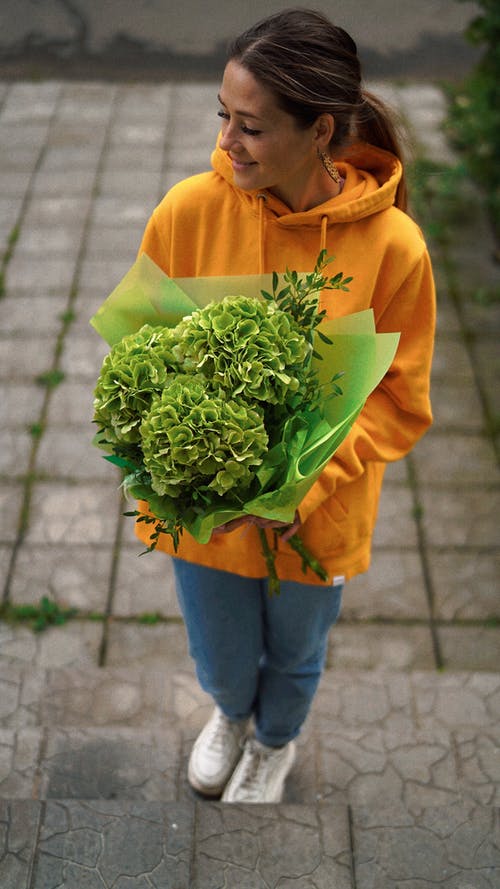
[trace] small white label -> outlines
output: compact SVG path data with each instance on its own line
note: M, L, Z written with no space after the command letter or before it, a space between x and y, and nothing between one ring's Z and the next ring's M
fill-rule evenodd
M345 576L343 575L337 575L339 576L334 576L333 579L332 585L335 586L344 585L345 583Z

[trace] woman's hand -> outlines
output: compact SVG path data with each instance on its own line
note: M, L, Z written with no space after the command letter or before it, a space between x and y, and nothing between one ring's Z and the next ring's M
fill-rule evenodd
M295 514L294 522L292 524L266 519L256 516L250 515L235 519L215 528L212 533L214 534L221 534L228 533L244 525L254 525L260 528L269 529L286 529L280 536L285 541L287 540L297 532L301 524L298 509Z

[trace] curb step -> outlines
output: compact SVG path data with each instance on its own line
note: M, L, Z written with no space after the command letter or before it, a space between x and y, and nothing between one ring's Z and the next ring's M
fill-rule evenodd
M19 708L4 707L0 731L0 889L278 889L399 889L403 885L425 889L497 889L500 884L500 800L499 749L500 676L496 674L454 674L327 671L306 727L298 742L298 763L288 780L284 802L278 806L236 806L199 800L186 784L186 764L191 744L212 708L189 669L169 670L152 662L146 665L49 669L38 675L37 694L30 669L10 676Z
M450 806L423 810L417 817L398 807L355 808L319 803L311 805L245 806L204 802L144 802L125 800L71 800L41 802L28 800L0 801L0 828L10 827L0 833L0 877L2 889L214 889L221 886L230 889L332 889L398 889L403 885L429 887L438 885L468 889L496 889L500 875L500 811L485 807Z

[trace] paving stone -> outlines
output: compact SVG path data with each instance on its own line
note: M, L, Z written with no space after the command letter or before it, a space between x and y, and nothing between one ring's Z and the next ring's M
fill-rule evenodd
M160 171L155 169L138 169L135 176L131 177L128 170L110 168L102 172L99 181L99 189L102 196L117 197L127 193L130 197L139 197L149 205L153 205L158 202L160 195Z
M90 442L95 432L95 428L92 424L93 412L93 393L96 380L71 380L65 380L52 392L49 407L47 421L48 425L71 426L81 426L76 434L82 435L86 430Z
M5 288L39 293L43 291L62 290L70 291L74 278L76 256L55 256L41 257L34 263L26 263L26 257L16 251L13 258L7 266Z
M117 521L119 510L119 494L114 484L90 483L80 484L53 482L39 482L35 487L30 507L30 524L26 539L28 543L40 544L112 544L115 538Z
M243 889L266 889L272 887L283 889L297 885L304 889L325 889L334 885L338 889L347 889L352 886L350 868L349 835L346 809L326 809L298 806L255 806L208 804L197 808L197 833L194 889L215 889L222 886L237 886Z
M113 728L86 728L81 727L49 730L40 767L40 797L46 799L132 799L149 801L172 800L176 798L176 785L179 755L179 734L173 729L164 727L160 730Z
M166 663L151 667L138 666L132 671L127 667L105 667L65 668L47 671L45 687L41 690L40 701L41 718L44 724L65 727L85 726L104 727L118 726L133 728L182 726L175 705L176 701L172 686L172 667Z
M189 670L185 669L171 671L171 708L178 718L178 723L182 728L183 738L190 746L208 720L213 710L213 701L200 687L195 675L193 667Z
M129 269L131 264L126 255L123 257L117 256L112 260L108 259L92 259L88 258L84 260L81 272L81 279L85 282L85 286L101 293L103 302L107 297L115 288ZM139 243L133 246L137 250Z
M41 149L36 145L31 146L25 145L12 152L8 153L2 160L2 166L3 172L8 174L12 172L18 175L21 174L28 184L36 168Z
M144 151L140 146L120 145L112 145L107 148L104 160L104 169L113 169L128 170L132 178L137 169L143 169L160 175L163 164L163 158L160 152L154 152ZM119 213L110 212L108 207L99 212L99 222L108 227L114 218L115 223L124 224ZM127 215L137 217L136 212ZM140 222L144 224L142 216Z
M90 329L80 336L78 331L72 329L66 339L61 364L61 368L68 380L89 380L95 386L104 358L109 351L109 346ZM85 323L88 328L87 317Z
M18 533L18 524L23 498L23 488L20 484L0 482L0 541L5 544L16 541Z
M368 572L357 576L349 582L344 591L342 610L343 619L350 621L370 620L374 618L405 619L428 619L429 612L422 570L421 557L417 551L403 551L399 549L389 550L374 548L372 552L372 561Z
M41 803L30 800L15 800L8 801L0 800L0 884L3 889L26 889L30 884L38 830L41 814Z
M36 376L52 369L57 337L57 331L53 331L52 335L44 337L32 335L28 336L19 335L1 339L0 376L5 380L19 381L28 380L33 381Z
M66 666L89 665L97 663L102 633L102 628L98 623L79 621L68 623L62 627L52 627L41 633L35 634L25 627L8 626L0 623L1 658L12 659L20 664L28 665L42 671L48 667L61 668Z
M136 198L124 196L118 197L102 196L95 199L93 206L92 219L95 224L114 227L118 225L128 226L132 224L138 224L145 225L153 208L142 198ZM115 277L110 271L106 276L106 270L103 264L102 268L88 267L88 273L92 272L93 280L103 284L103 292L112 289L128 269L119 270ZM87 275L81 275L86 279ZM114 276L114 284L112 279Z
M169 669L175 664L177 669L192 671L192 662L188 655L186 634L183 624L179 622L161 623L152 625L119 621L110 623L107 651L107 663L111 666L126 665L130 668L140 665L165 664L165 669Z
M46 147L39 169L42 173L48 171L66 169L72 170L81 168L85 169L96 170L98 165L102 150L102 142L93 142L88 145L69 144L61 146L53 142L54 135L51 131L51 137ZM101 140L103 135L99 133Z
M464 797L485 806L500 806L500 728L496 728L477 730L473 728L463 729L453 734L454 742L457 753L457 757L462 793Z
M62 87L61 83L54 81L49 81L41 83L32 83L24 81L11 83L1 114L2 122L9 123L24 121L32 123L35 121L50 120L54 112Z
M430 808L413 816L396 806L387 810L376 808L353 808L353 827L355 839L355 856L356 889L398 889L403 885L409 889L429 889L438 885L450 889L496 889L500 872L499 812L492 809L469 806L456 805Z
M312 718L315 732L327 734L340 726L352 728L361 726L370 729L377 727L388 733L410 735L416 726L413 716L412 689L409 676L384 670L363 671L328 669L322 679L312 707Z
M329 667L344 669L389 669L407 671L434 668L435 663L431 635L428 627L414 626L405 626L362 623L351 625L340 622L332 630L330 636L328 660Z
M85 169L79 168L76 176L74 169L65 169L37 170L31 186L31 193L34 198L41 197L57 198L64 194L66 197L75 198L81 197L89 194L93 188L96 176L96 171L93 167Z
M414 548L417 546L417 532L414 517L414 505L411 491L408 485L387 484L383 487L379 505L377 521L373 537L373 545L377 547L391 546L395 545ZM397 527L397 536L394 534Z
M445 667L451 670L480 670L493 671L498 670L500 662L500 634L497 626L491 627L484 626L474 627L448 626L439 626L438 633Z
M98 125L106 122L117 97L117 86L111 82L87 80L74 82L64 82L58 107L58 118L75 119L89 124Z
M297 750L297 756L295 764L285 783L283 802L290 805L313 804L318 801L318 763L317 746L312 719L305 724L296 740Z
M67 308L67 293L61 293L48 296L29 294L15 293L11 290L0 302L0 327L4 335L17 336L33 332L33 318L35 314L38 335L46 338L60 328L61 316ZM3 392L2 394L2 403L5 403Z
M21 210L23 201L22 195L15 195L17 196L4 197L0 197L0 218L5 219L12 219L14 223L17 219Z
M171 560L168 556L159 553L140 556L144 551L144 546L137 541L132 545L122 546L119 556L115 592L113 603L113 615L131 617L139 611L143 613L156 613L164 617L180 617L180 611L175 590L175 582ZM139 589L141 598L137 598Z
M428 484L443 482L459 485L461 489L466 486L482 483L487 479L493 484L500 482L500 477L493 447L490 441L484 437L473 435L435 433L431 430L416 446L412 453L418 475Z
M445 335L437 333L432 365L432 384L441 383L445 381L458 383L464 386L474 384L474 372L469 353L464 347L463 341L460 335L453 336L448 330Z
M106 256L119 254L124 257L125 267L127 268L132 265L135 259L143 231L143 225L141 221L128 226L121 225L115 228L104 227L100 225L90 224L86 240L86 256L93 260L100 259ZM147 172L148 175L160 178L159 174ZM121 173L130 179L130 172ZM157 196L160 192L159 186L156 191Z
M40 721L39 717L40 701L43 695L45 680L45 671L26 669L13 658L4 657L3 653L0 657L0 727L19 730L24 728L37 726Z
M319 757L318 798L346 803L355 806L378 806L382 800L384 805L400 805L410 812L418 813L425 807L451 804L459 800L455 759L447 733L420 730L388 732L375 728L346 728L342 726L318 737Z
M89 424L89 433L86 437L80 427L76 430L70 426L64 428L53 426L45 430L37 454L37 470L43 473L44 477L63 478L85 481L101 479L108 482L115 478L117 488L121 480L119 473L109 462L104 459L104 453L92 444L92 437L98 428Z
M498 547L499 538L498 529L498 517L500 509L500 489L478 484L471 487L440 487L436 484L432 487L426 484L420 484L420 497L423 508L423 523L427 540L431 546L456 547L474 547L479 552L489 547Z
M434 423L433 430L437 433L452 429L478 434L484 430L485 424L484 415L478 397L477 390L473 384L447 383L449 382L440 381L432 386L431 395ZM454 444L455 435L453 436L453 448Z
M26 475L28 470L33 441L28 431L14 430L0 430L0 475L12 478L20 478Z
M12 169L11 158L9 158L9 162L6 169L2 166L0 173L0 189L2 194L15 196L20 195L24 195L32 173L31 169ZM1 125L1 117L0 120Z
M384 479L386 484L393 482L401 484L408 482L408 475L407 462L404 458L395 461L386 465Z
M61 886L83 889L190 889L190 860L194 829L194 807L180 803L140 802L110 802L96 800L86 802L70 801L48 802L41 834L33 889L56 889Z
M30 262L36 265L42 256L52 255L60 253L76 261L81 245L81 238L77 230L61 225L54 225L49 229L43 226L33 226L23 225L16 246L16 255L18 259L23 258L25 262Z
M422 728L436 731L440 726L446 730L470 729L473 725L478 732L498 725L500 720L500 675L496 673L444 673L437 676L430 673L421 672L412 674L411 683L413 691L414 711L418 725Z
M35 793L37 774L37 765L41 749L42 739L42 731L34 728L24 728L20 731L5 729L0 729L0 799L31 799Z
M111 546L103 547L80 545L34 545L23 542L17 554L14 574L11 582L10 599L15 604L37 604L43 596L47 596L65 608L75 608L83 612L98 612L105 614L113 555Z
M470 300L464 300L462 307L464 319L467 330L477 336L485 335L489 335L500 328L500 304L498 300L486 305ZM492 263L491 276L491 286L498 286L498 265ZM481 280L484 286L488 286L488 281L483 267L481 273L481 277L475 280ZM484 263L484 254L481 261Z
M10 566L14 548L13 544L6 544L0 543L0 577L5 578L7 577Z
M434 592L434 611L436 617L446 620L465 620L469 619L486 620L500 617L499 579L500 575L500 550L481 552L456 549L451 551L444 551L427 548L427 558L432 576Z
M64 196L60 194L56 196L38 194L32 198L29 204L23 221L23 225L38 227L40 226L65 225L74 229L75 233L82 232L91 202L91 194L88 192L82 195L74 196ZM44 284L41 277L38 285Z

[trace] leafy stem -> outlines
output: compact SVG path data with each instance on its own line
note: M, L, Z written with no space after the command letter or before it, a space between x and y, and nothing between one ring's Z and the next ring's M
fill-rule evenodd
M308 342L312 344L314 332L325 316L326 310L319 311L318 306L320 293L324 290L336 290L349 291L348 285L352 280L352 276L345 276L340 272L331 277L327 277L322 271L336 258L327 254L327 250L323 249L319 255L313 272L305 275L299 275L297 271L287 269L283 276L285 286L280 289L280 279L277 273L273 271L272 280L272 293L262 290L262 296L268 301L275 301L280 309L290 314L301 329ZM318 329L317 334L326 343L332 342Z

